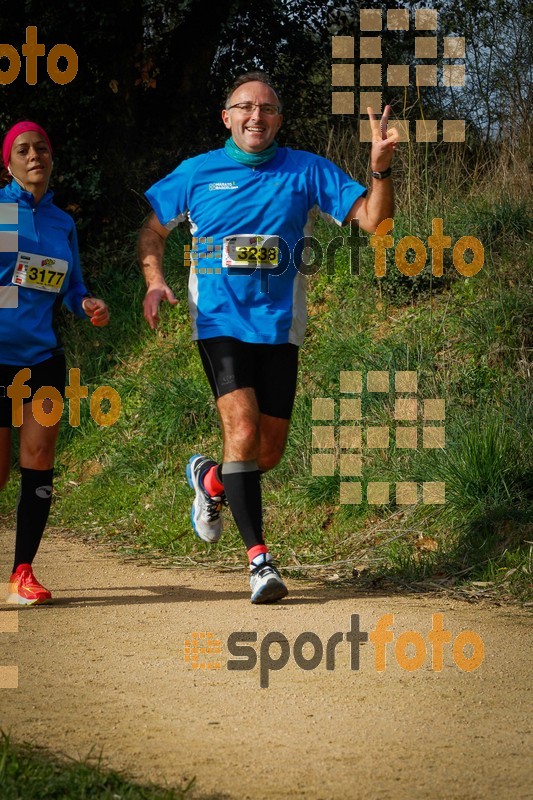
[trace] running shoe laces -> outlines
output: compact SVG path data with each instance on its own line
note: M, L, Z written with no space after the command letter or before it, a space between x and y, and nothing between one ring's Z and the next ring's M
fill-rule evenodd
M191 522L196 535L202 540L209 543L213 543L219 540L222 532L221 509L227 504L225 495L210 496L203 485L202 477L212 466L216 466L216 462L198 454L190 458L187 467L187 475L188 483L195 492L195 498L192 505L191 514Z

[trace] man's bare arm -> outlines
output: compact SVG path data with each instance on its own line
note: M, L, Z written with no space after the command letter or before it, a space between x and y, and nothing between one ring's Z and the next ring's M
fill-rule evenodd
M347 224L351 219L356 219L363 230L374 233L381 220L394 217L394 194L391 177L382 179L372 178L373 183L371 192L367 197L358 199L349 212L343 223ZM391 110L390 106L386 106L381 120L376 119L371 108L367 109L369 116L372 133L371 166L372 171L379 172L384 172L390 167L395 148L399 138L396 128L386 129Z
M373 186L369 195L364 198L359 198L350 210L344 222L345 225L352 219L356 219L362 229L370 233L375 233L377 227L382 220L389 218L393 218L394 212L394 196L392 182L390 178L382 180L373 179Z
M138 240L138 260L144 275L147 287L147 292L143 303L144 315L151 328L155 329L159 320L158 311L161 301L165 300L175 305L178 301L164 279L163 260L165 248L165 241L170 232L158 220L153 212L141 229Z
M138 259L146 281L147 287L155 283L165 283L163 271L163 259L165 247L165 241L169 232L158 220L153 212L145 222L139 234L138 243Z

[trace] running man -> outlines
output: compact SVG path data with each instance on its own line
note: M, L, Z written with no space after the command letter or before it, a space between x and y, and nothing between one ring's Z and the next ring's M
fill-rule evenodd
M364 231L373 232L382 220L393 216L394 205L390 166L398 136L396 129L386 130L390 109L387 105L380 123L369 110L373 139L371 149L372 189L371 193L328 160L308 152L278 146L275 137L283 121L280 96L264 72L242 74L230 88L221 119L231 134L224 147L186 160L145 192L153 211L141 230L138 243L139 259L147 285L143 314L152 329L156 328L160 302L178 303L165 279L162 266L166 238L176 225L187 220L195 240L199 264L210 266L209 272L192 265L189 282L189 301L193 334L216 402L223 433L223 459L218 463L199 454L192 456L187 466L187 478L195 493L191 517L196 535L205 542L218 542L222 532L221 509L227 502L248 552L252 604L282 599L288 591L273 563L264 538L260 475L278 464L284 452L296 388L298 351L304 339L306 320L306 276L300 272L303 236L311 236L311 212L316 208L342 226L355 219Z

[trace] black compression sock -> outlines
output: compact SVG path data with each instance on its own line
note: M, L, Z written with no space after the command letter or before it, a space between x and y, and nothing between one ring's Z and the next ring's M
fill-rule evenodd
M49 514L51 503L54 470L37 470L20 467L21 483L17 514L14 572L19 565L25 563L31 564L36 555Z
M249 462L224 462L222 466L222 477L227 500L239 531L248 550L252 547L264 544L262 529L262 507L260 473L254 460Z

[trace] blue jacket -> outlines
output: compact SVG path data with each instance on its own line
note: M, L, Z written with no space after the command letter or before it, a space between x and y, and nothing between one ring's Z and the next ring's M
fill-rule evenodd
M89 294L84 284L81 271L76 230L73 219L53 204L53 192L48 191L36 205L32 194L23 190L14 180L0 191L0 203L18 203L18 252L0 252L0 286L14 286L12 279L19 252L60 259L68 262L68 269L59 292L55 293L24 286L18 286L18 308L3 308L0 302L0 363L24 366L31 366L63 351L57 328L57 314L63 302L70 311L83 318L87 318L81 307L82 299ZM10 227L0 224L0 230L5 230ZM2 219L0 208L0 223Z

